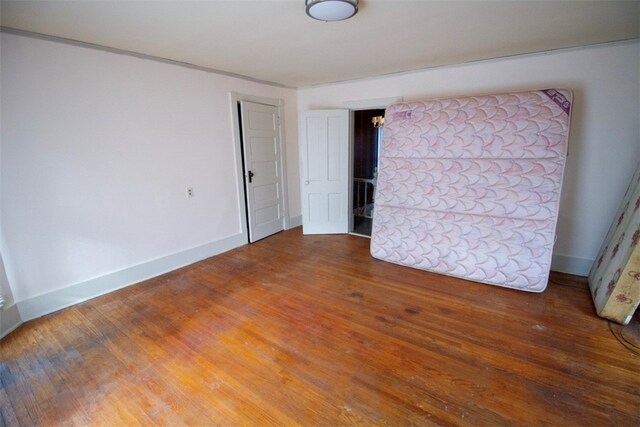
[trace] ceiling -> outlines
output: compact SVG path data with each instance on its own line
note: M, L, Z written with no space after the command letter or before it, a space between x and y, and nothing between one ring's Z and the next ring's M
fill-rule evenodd
M1 1L1 23L3 27L48 35L174 60L290 87L300 87L513 55L636 38L640 37L640 1L447 1L361 0L358 15L346 21L327 23L314 20L306 16L304 0L161 1Z

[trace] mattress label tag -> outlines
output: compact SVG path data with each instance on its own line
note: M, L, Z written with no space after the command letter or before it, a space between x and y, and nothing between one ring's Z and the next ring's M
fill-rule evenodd
M570 114L571 103L566 99L566 97L554 89L546 89L541 91L544 93L553 101L569 116Z
M393 119L396 120L406 120L410 118L411 118L412 112L411 110L409 110L405 111L395 112L393 115Z

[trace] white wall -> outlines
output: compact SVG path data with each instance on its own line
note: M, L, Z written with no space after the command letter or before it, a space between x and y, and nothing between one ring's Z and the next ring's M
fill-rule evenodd
M538 54L446 67L367 80L349 82L298 90L298 110L343 107L344 101L350 101L402 96L406 100L412 100L555 87L568 88L574 91L574 100L571 135L557 231L558 239L554 251L554 269L581 274L586 274L605 236L636 166L640 160L640 89L639 84L640 42L634 41ZM383 51L379 60L385 60Z
M5 33L1 37L1 64L2 112L1 135L2 253L13 298L18 302L130 268L139 264L238 235L241 229L230 97L231 91L265 97L284 99L286 159L289 177L289 212L292 217L300 214L297 139L297 111L295 91L134 57ZM194 187L195 198L186 199L186 186Z

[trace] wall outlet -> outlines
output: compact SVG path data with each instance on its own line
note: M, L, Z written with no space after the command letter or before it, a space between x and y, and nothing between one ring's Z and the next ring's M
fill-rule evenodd
M187 198L191 198L194 197L194 192L193 187L187 187L186 190L186 194Z

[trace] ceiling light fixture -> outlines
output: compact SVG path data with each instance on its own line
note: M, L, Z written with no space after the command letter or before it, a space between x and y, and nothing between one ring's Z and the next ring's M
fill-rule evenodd
M323 21L339 21L347 19L355 15L358 9L358 0L305 0L306 12L312 18Z

